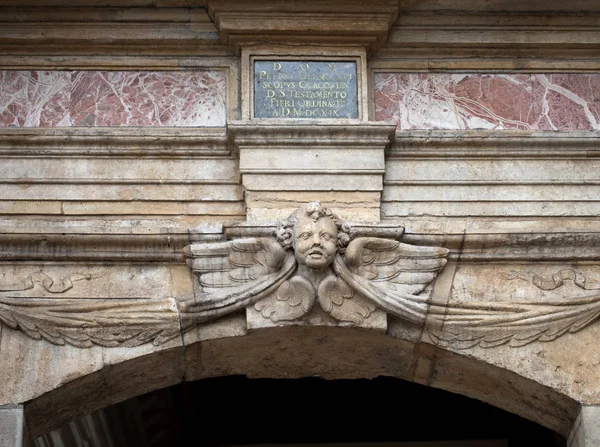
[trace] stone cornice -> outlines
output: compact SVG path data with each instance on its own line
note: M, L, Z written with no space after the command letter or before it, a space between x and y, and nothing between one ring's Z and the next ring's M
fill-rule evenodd
M222 41L229 44L234 50L239 51L242 46L272 43L295 45L307 44L316 45L338 45L361 46L373 51L386 41L389 29L397 17L398 5L397 0L379 0L367 2L335 0L321 1L313 0L297 2L254 0L250 1L220 0L208 1L208 10L218 29Z
M438 11L408 11L400 12L399 18L390 31L389 39L379 51L370 66L376 69L457 69L494 70L503 69L531 71L586 70L597 69L600 59L600 34L598 26L598 12L574 11L569 13L553 11L526 12L502 11Z
M62 233L50 229L46 233L41 227L28 233L26 228L9 230L0 228L0 261L7 262L35 261L78 262L104 262L127 263L135 262L184 263L183 247L192 242L209 242L242 237L273 237L276 228L276 224L236 224L223 226L213 225L187 231L183 229L174 229L153 234L126 234L133 229L123 227L121 231L108 233L100 227L88 229L73 227ZM443 246L450 250L449 259L461 262L598 262L600 258L600 231L589 230L557 232L505 233L421 234L411 233L403 234L402 222L383 222L379 224L351 224L354 234L363 237L378 237L391 238L418 245Z
M599 132L559 132L515 131L458 130L454 131L397 131L394 142L388 153L389 158L408 158L412 157L425 158L532 158L596 158L600 156Z
M302 124L273 124L245 121L233 122L228 127L229 135L239 144L250 147L255 146L277 149L280 145L293 146L312 146L316 144L323 146L334 146L342 144L349 144L353 146L369 146L388 145L395 132L395 127L387 123L372 122L368 124L356 122L351 124L336 124L331 120L304 120ZM296 123L302 120L295 120Z
M129 156L142 157L184 157L189 158L230 155L225 128L159 128L155 127L107 128L0 128L0 157L14 156L23 157L103 157Z
M147 7L121 8L93 7L82 5L67 4L60 8L37 8L26 7L16 8L0 7L0 54L64 54L163 55L226 56L231 54L230 50L219 42L218 32L203 8L175 8Z

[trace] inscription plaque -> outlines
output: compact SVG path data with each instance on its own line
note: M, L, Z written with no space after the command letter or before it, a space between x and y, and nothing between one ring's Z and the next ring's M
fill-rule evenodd
M254 117L262 118L358 118L357 83L357 62L341 61L254 61Z

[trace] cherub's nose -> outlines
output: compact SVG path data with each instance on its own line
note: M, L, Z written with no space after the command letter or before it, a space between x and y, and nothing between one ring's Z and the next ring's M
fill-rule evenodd
M313 245L320 245L321 241L321 239L320 235L315 233L312 238L312 241Z

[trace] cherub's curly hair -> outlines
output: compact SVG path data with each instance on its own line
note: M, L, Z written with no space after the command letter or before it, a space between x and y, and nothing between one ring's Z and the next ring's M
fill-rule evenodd
M299 219L303 215L311 218L316 221L324 217L331 218L336 225L338 231L337 236L337 247L339 253L344 253L351 239L351 228L349 224L339 219L337 215L327 208L322 206L320 201L316 201L300 207L285 220L279 223L276 235L278 242L285 248L292 248L294 239L293 230Z

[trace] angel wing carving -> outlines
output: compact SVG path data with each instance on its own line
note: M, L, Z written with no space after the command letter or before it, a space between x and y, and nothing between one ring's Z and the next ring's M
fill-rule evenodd
M283 282L275 294L259 301L255 305L255 309L260 312L263 318L268 318L274 322L285 321L293 321L307 314L313 308L315 301L315 293L312 285L306 278L299 276L295 276L288 280Z
M296 261L293 254L282 247L277 241L267 238L248 238L225 242L206 244L193 244L185 248L188 262L194 272L198 274L201 292L196 296L182 301L181 310L188 315L186 324L207 321L246 307L258 301L278 288L294 272Z
M87 299L0 297L0 322L10 328L20 330L30 337L37 340L43 339L57 345L69 344L77 347L88 348L95 345L109 347L132 347L151 342L157 346L180 335L179 319L174 299Z
M372 314L376 307L374 304L363 299L344 281L332 275L328 275L320 284L318 290L318 299L321 306L324 311L335 319L339 321L351 323L359 325Z
M341 256L337 256L334 263L334 270L350 287L389 313L415 323L424 323L428 310L428 294L421 293L434 279L447 262L445 258L448 252L447 248L415 246L388 239L364 237L353 240L347 247L345 261Z

